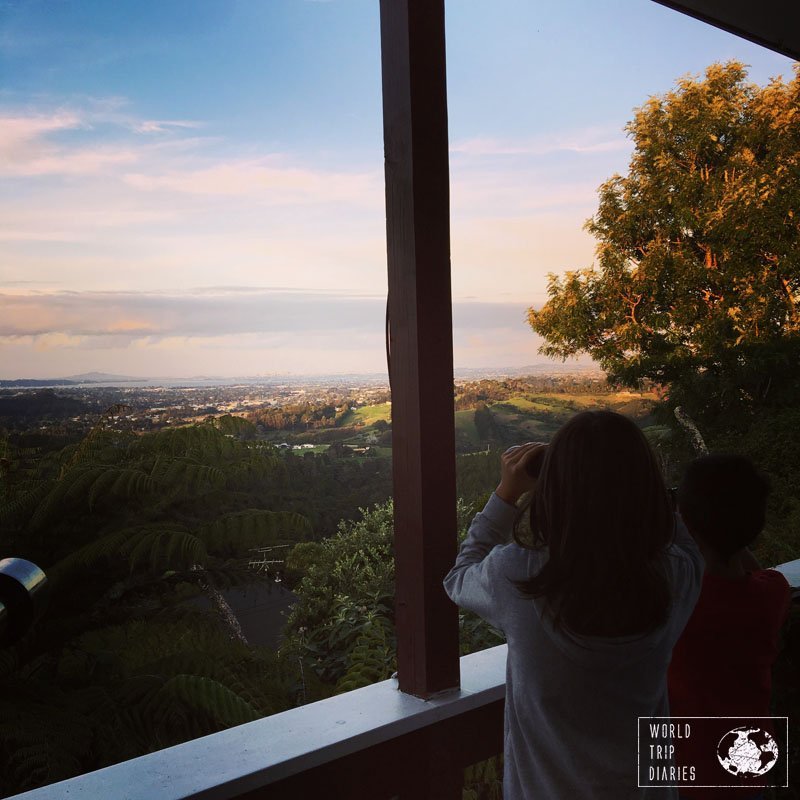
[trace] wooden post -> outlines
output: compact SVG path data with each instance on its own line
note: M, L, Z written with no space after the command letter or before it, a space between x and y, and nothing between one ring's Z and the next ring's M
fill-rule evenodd
M393 461L396 586L395 598L399 689L421 697L459 686L458 611L443 592L442 580L454 562L456 544L455 436L454 432L452 326L449 229L449 182L444 19L444 0L381 0L381 25L389 299L390 377L392 384Z

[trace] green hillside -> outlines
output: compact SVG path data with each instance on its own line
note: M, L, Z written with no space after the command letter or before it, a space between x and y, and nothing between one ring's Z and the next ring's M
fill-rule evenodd
M337 423L339 427L360 426L371 425L379 421L391 422L391 402L372 405L367 405L349 410L341 417Z

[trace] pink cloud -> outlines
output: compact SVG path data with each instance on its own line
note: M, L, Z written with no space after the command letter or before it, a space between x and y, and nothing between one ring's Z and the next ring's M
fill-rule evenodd
M467 156L542 156L560 152L587 153L600 153L630 150L630 143L623 131L615 128L591 127L586 129L551 133L527 139L502 139L487 137L477 137L453 143L450 148L451 153Z
M70 111L62 111L49 114L20 115L16 114L0 114L0 156L7 158L24 152L48 134L58 131L68 130L83 127L83 122L77 113Z
M234 196L239 195L260 195L263 199L285 204L320 203L339 201L373 204L383 202L382 176L378 173L352 173L320 171L276 164L273 157L251 160L233 160L198 169L169 170L161 173L128 173L123 178L128 185L140 190L184 193L188 194Z

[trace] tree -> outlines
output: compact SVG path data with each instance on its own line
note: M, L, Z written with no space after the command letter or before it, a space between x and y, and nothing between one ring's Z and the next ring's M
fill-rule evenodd
M548 302L539 310L529 309L529 325L544 338L543 354L565 358L584 351L592 355L615 382L634 387L646 378L669 386L677 399L697 401L694 410L718 411L796 398L800 342L799 292L800 288L800 69L788 84L777 78L764 88L747 82L743 64L733 62L709 66L703 80L686 77L671 92L648 99L625 128L635 144L627 176L614 175L599 188L599 209L585 226L598 240L596 267L549 277Z

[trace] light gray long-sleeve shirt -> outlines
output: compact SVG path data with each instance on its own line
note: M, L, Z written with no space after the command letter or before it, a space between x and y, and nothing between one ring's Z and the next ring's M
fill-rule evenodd
M493 494L483 511L475 517L452 570L443 583L450 598L461 607L473 611L504 632L509 645L506 676L504 798L510 800L610 800L678 798L676 788L638 788L637 759L638 718L669 716L666 676L672 648L686 624L698 598L704 566L700 551L677 516L675 540L667 552L669 578L673 600L667 623L648 634L613 638L577 636L554 628L544 612L544 600L525 598L511 583L536 576L547 558L547 549L531 550L509 542L517 509Z

